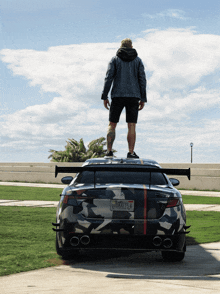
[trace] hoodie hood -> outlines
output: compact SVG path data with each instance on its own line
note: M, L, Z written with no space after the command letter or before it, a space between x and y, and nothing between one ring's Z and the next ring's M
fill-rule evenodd
M120 48L119 48L116 54L118 57L124 61L129 62L134 60L137 56L138 55L135 49L132 48L122 47Z

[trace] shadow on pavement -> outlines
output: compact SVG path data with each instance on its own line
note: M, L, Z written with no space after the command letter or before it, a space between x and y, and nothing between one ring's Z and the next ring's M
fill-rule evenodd
M196 245L188 246L184 260L181 262L166 262L162 260L161 252L152 252L110 251L106 250L100 251L82 251L76 256L64 261L64 264L68 265L75 269L78 268L86 270L90 270L100 272L105 272L107 278L124 279L150 279L193 280L210 280L210 278L214 281L220 281L220 244L219 242L217 243L211 243L212 245L207 244L203 245ZM210 275L219 275L211 278Z

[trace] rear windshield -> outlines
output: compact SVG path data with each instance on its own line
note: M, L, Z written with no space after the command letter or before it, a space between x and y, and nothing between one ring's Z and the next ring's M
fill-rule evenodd
M143 184L150 185L148 184L155 185L166 185L167 183L165 176L161 173L149 172L133 172L107 171L97 171L95 174L95 183L100 184L118 183L123 184ZM82 183L89 184L93 184L94 182L94 172L90 171L84 171L78 175L74 182L74 184Z

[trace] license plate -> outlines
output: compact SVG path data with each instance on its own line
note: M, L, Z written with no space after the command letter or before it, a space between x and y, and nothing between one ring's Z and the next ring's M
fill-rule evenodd
M112 200L111 203L111 210L114 211L134 211L134 201L132 200Z

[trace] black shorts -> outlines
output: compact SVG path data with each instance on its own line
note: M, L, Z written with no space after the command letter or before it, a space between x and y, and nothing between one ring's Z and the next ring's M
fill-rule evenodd
M122 111L125 106L126 109L126 122L129 123L137 123L138 116L139 100L138 98L128 97L114 97L116 98L112 98L109 115L109 121L114 123L118 123Z

